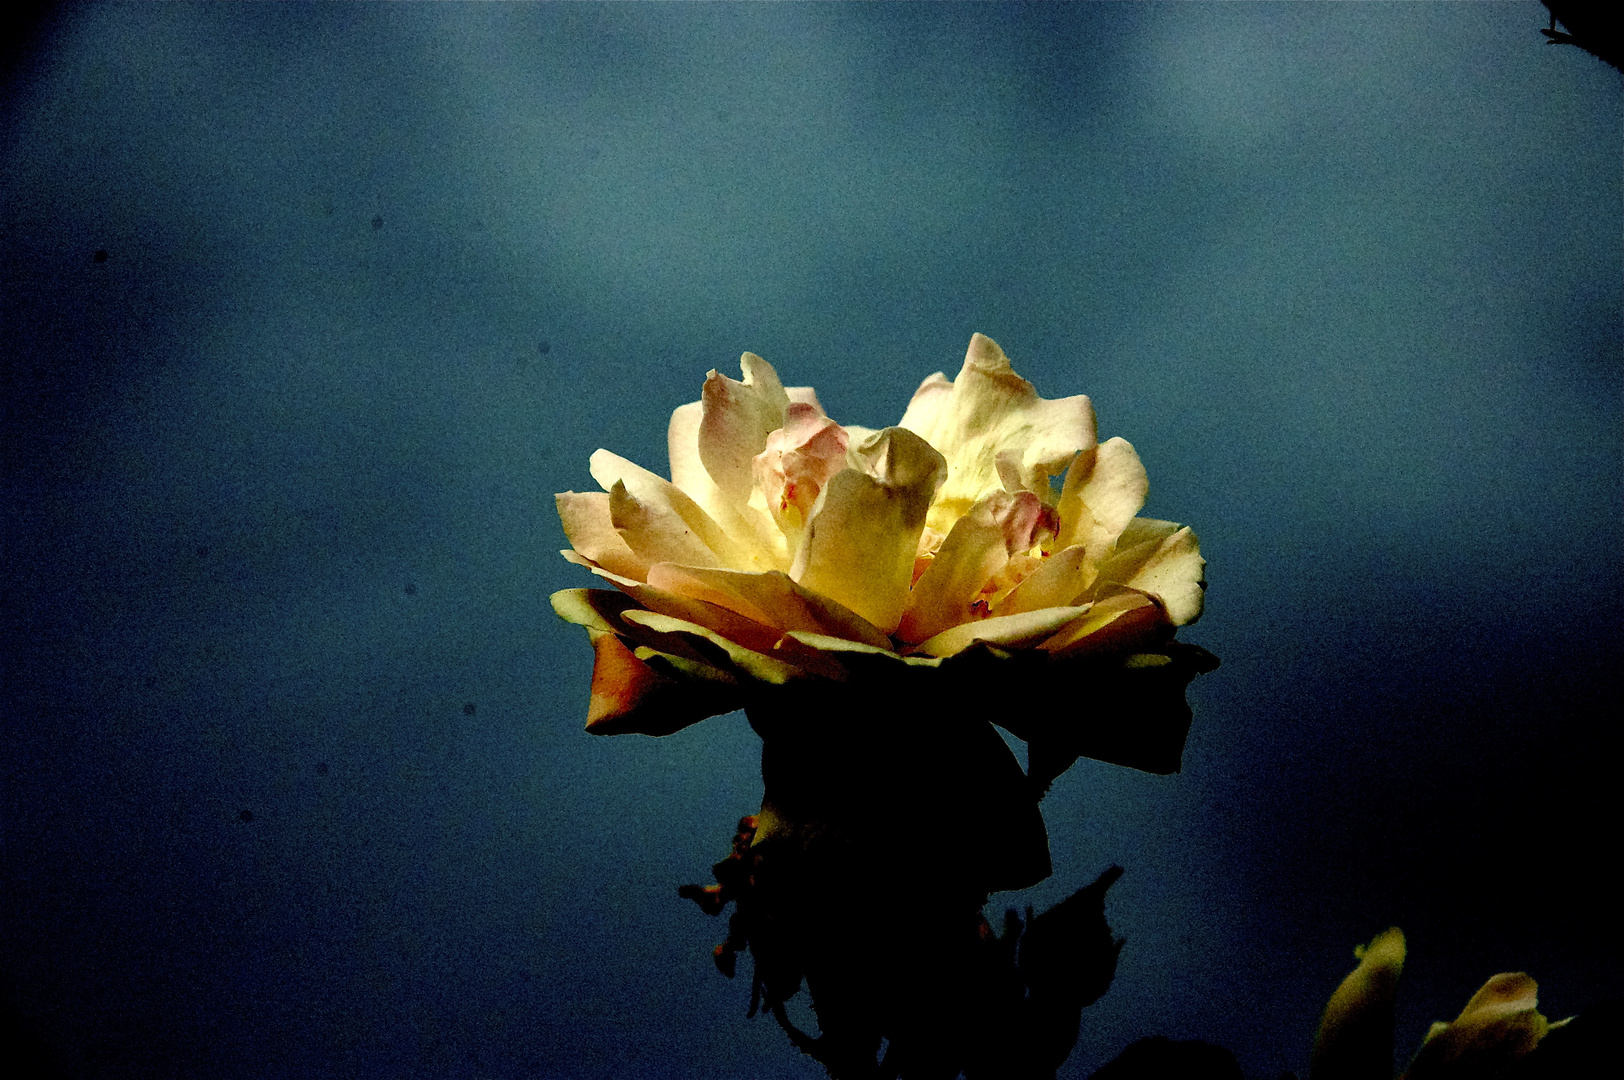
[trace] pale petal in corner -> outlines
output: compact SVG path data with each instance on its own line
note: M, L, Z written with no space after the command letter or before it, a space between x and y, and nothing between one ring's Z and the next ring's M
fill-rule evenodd
M1095 590L1098 595L1111 584L1118 584L1158 597L1165 609L1173 626L1182 626L1194 622L1203 612L1205 585L1204 572L1205 560L1201 557L1197 539L1189 527L1183 527L1157 542L1139 544L1120 552L1102 567Z
M668 429L668 450L673 484L690 497L731 538L737 540L750 568L756 570L788 570L790 555L783 536L766 516L745 502L731 502L721 493L700 458L698 439L704 402L693 402L678 407L673 413Z

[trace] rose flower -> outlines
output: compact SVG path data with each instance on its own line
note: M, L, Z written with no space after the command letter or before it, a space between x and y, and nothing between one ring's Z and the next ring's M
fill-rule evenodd
M1173 636L1202 612L1204 564L1190 529L1135 516L1146 496L1146 474L1131 445L1118 437L1099 444L1089 398L1042 399L992 340L976 333L955 381L934 373L919 386L899 425L874 432L828 418L811 388L785 388L766 361L745 353L742 382L709 372L700 401L676 408L669 426L670 481L602 449L590 461L603 492L559 494L556 501L571 548L562 553L617 588L563 590L551 598L558 615L589 630L596 655L586 729L595 733L668 734L707 717L743 708L763 740L764 801L755 843L777 836L838 837L853 850L900 820L928 821L909 848L917 867L953 863L971 891L1025 887L1049 874L1047 840L1036 800L1080 755L1157 772L1176 772L1190 720L1184 686L1217 660ZM1024 773L991 722L1028 742L1029 766Z
M616 585L621 595L567 589L552 598L559 615L590 629L597 654L587 730L660 734L737 705L741 682L780 684L804 678L841 679L879 653L895 664L934 666L979 642L1006 650L1033 650L1058 661L1113 653L1155 665L1157 646L1202 612L1204 562L1190 529L1135 516L1147 495L1147 476L1132 446L1118 437L1097 445L1094 413L1087 396L1043 400L990 339L976 333L955 381L934 373L919 386L899 425L878 431L840 425L824 413L811 388L784 388L770 364L747 352L741 382L710 371L700 401L676 409L669 424L670 482L604 449L591 456L591 471L604 492L559 494L556 502L572 549L562 554Z

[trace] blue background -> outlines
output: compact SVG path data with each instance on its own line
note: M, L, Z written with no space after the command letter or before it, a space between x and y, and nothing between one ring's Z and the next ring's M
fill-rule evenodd
M811 1077L822 1075L710 965L725 927L674 895L724 853L736 819L760 799L756 740L738 715L659 740L582 733L591 650L545 599L588 578L562 561L553 492L591 487L586 458L599 445L663 470L666 416L749 348L849 423L893 424L924 374L955 371L972 330L992 335L1047 396L1090 393L1102 431L1134 442L1152 477L1147 513L1193 524L1210 563L1207 615L1184 635L1224 659L1190 691L1197 716L1180 776L1161 778L1082 761L1046 799L1056 877L1000 904L1052 903L1115 861L1128 868L1107 909L1127 949L1063 1076L1082 1077L1147 1033L1221 1042L1258 1078L1304 1068L1317 1014L1361 941L1394 922L1411 936L1398 1020L1401 1054L1496 970L1530 970L1555 1016L1618 993L1620 925L1600 883L1617 854L1621 631L1621 118L1619 73L1577 50L1545 46L1539 5L1049 6L86 6L49 16L11 74L3 118L5 474L4 990L16 1023L68 1076Z

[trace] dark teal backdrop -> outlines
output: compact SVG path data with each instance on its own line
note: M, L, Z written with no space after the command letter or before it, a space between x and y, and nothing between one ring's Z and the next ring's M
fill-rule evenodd
M583 734L591 650L545 598L589 578L561 560L552 493L591 487L586 457L600 445L663 470L666 416L749 348L850 423L893 424L922 376L958 365L972 330L988 333L1046 395L1091 394L1105 435L1131 439L1152 477L1148 513L1193 524L1210 561L1207 615L1185 635L1224 659L1190 691L1197 715L1181 775L1164 779L1081 762L1046 800L1056 877L1008 904L1051 903L1113 862L1128 869L1107 909L1127 948L1064 1076L1082 1078L1142 1034L1208 1039L1232 1048L1252 1077L1303 1069L1319 1009L1362 941L1395 922L1411 935L1398 1042L1408 1048L1496 970L1529 970L1556 1016L1618 993L1619 924L1602 876L1617 856L1621 629L1621 77L1580 51L1546 46L1540 5L754 6L76 6L46 19L10 78L0 170L5 372L3 987L18 1036L67 1075L103 1077L813 1077L819 1075L710 963L724 929L674 893L705 875L759 795L755 739L737 715L659 741Z

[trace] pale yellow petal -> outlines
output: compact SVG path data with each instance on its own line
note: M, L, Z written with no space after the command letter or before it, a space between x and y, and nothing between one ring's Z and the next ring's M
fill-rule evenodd
M668 430L668 449L673 483L696 503L737 546L740 565L759 571L789 569L790 552L783 535L763 513L745 502L728 500L716 485L700 458L698 442L704 402L695 402L678 407L673 413Z
M647 544L660 543L680 548L689 544L680 537L685 529L698 544L712 552L710 558L700 559L660 553L666 549L640 548L637 539L627 534L620 520L615 521L630 547L652 561L672 561L705 565L721 565L744 569L768 569L757 565L737 539L731 537L690 497L672 483L618 455L601 449L592 454L589 464L591 474L611 496L611 516L622 508L626 513L639 515L636 524ZM618 506L613 493L617 482L624 485L626 495L637 504L636 510L623 499Z
M944 372L938 371L926 377L913 395L898 426L907 428L929 439L927 432L935 431L942 423L942 416L952 395L953 382L946 377Z
M723 496L732 503L746 503L750 497L753 459L764 450L769 433L783 426L788 397L771 365L754 354L746 353L741 358L744 381L733 380L713 370L708 374L702 397L703 414L698 436L699 453L703 464Z
M1204 571L1205 561L1200 554L1198 540L1186 526L1160 540L1136 544L1124 551L1120 544L1117 554L1102 567L1094 591L1098 595L1116 583L1151 595L1160 600L1173 626L1182 626L1194 622L1202 613L1205 587Z
M1072 605L1083 595L1092 581L1093 569L1084 565L1085 549L1080 545L1066 548L1045 559L1042 566L1022 580L1008 595L999 609L1000 614L1013 614L1045 608Z
M556 505L565 533L576 553L595 564L617 574L636 579L645 579L649 563L632 550L614 526L611 515L609 494L600 492L564 492L555 496Z
M792 575L800 584L849 608L887 634L895 629L906 606L918 542L932 498L941 481L946 465L938 452L912 432L898 427L881 431L850 452L864 470L849 468L834 475L825 487L822 503L808 523L807 535Z
M1004 528L996 518L995 498L1009 499L1008 493L998 492L981 499L957 521L912 590L908 606L895 632L903 641L922 642L973 617L972 606L984 585L1009 559Z
M1089 608L1084 606L1043 609L960 624L929 639L919 646L919 651L932 656L945 657L959 652L978 641L1013 648L1035 645L1054 635L1060 629L1087 613Z
M1115 653L1126 653L1165 635L1165 616L1155 602L1137 592L1123 592L1093 602L1085 616L1060 629L1039 646L1046 651L1068 657L1077 657Z
M1132 444L1118 437L1099 444L1093 455L1079 454L1067 473L1059 504L1062 546L1081 544L1087 547L1092 561L1099 561L1109 554L1121 534L1142 507L1148 492L1148 476Z
M775 572L760 574L658 563L650 572L649 583L668 592L706 601L782 631L802 631L846 639L889 650L889 637L872 624L844 606L797 583L784 574Z
M657 502L646 504L629 494L625 482L616 480L608 496L613 525L634 553L647 562L672 561L701 565L722 565L723 561L694 531L670 505Z
M703 402L693 402L678 407L673 413L668 428L668 451L672 482L714 518L720 521L719 511L724 504L724 500L701 460L699 452L699 431L704 409Z
M904 418L904 424L942 452L948 463L948 476L930 514L931 526L945 532L980 496L1003 486L998 467L999 454L1018 455L1006 457L1006 471L1013 469L1022 488L1049 500L1049 478L1065 468L1080 451L1094 446L1096 428L1092 407L1085 395L1049 401L1040 397L1031 383L1016 375L1003 351L991 340L977 333L972 338L963 367L949 389L944 389L945 380L935 375L920 387Z

